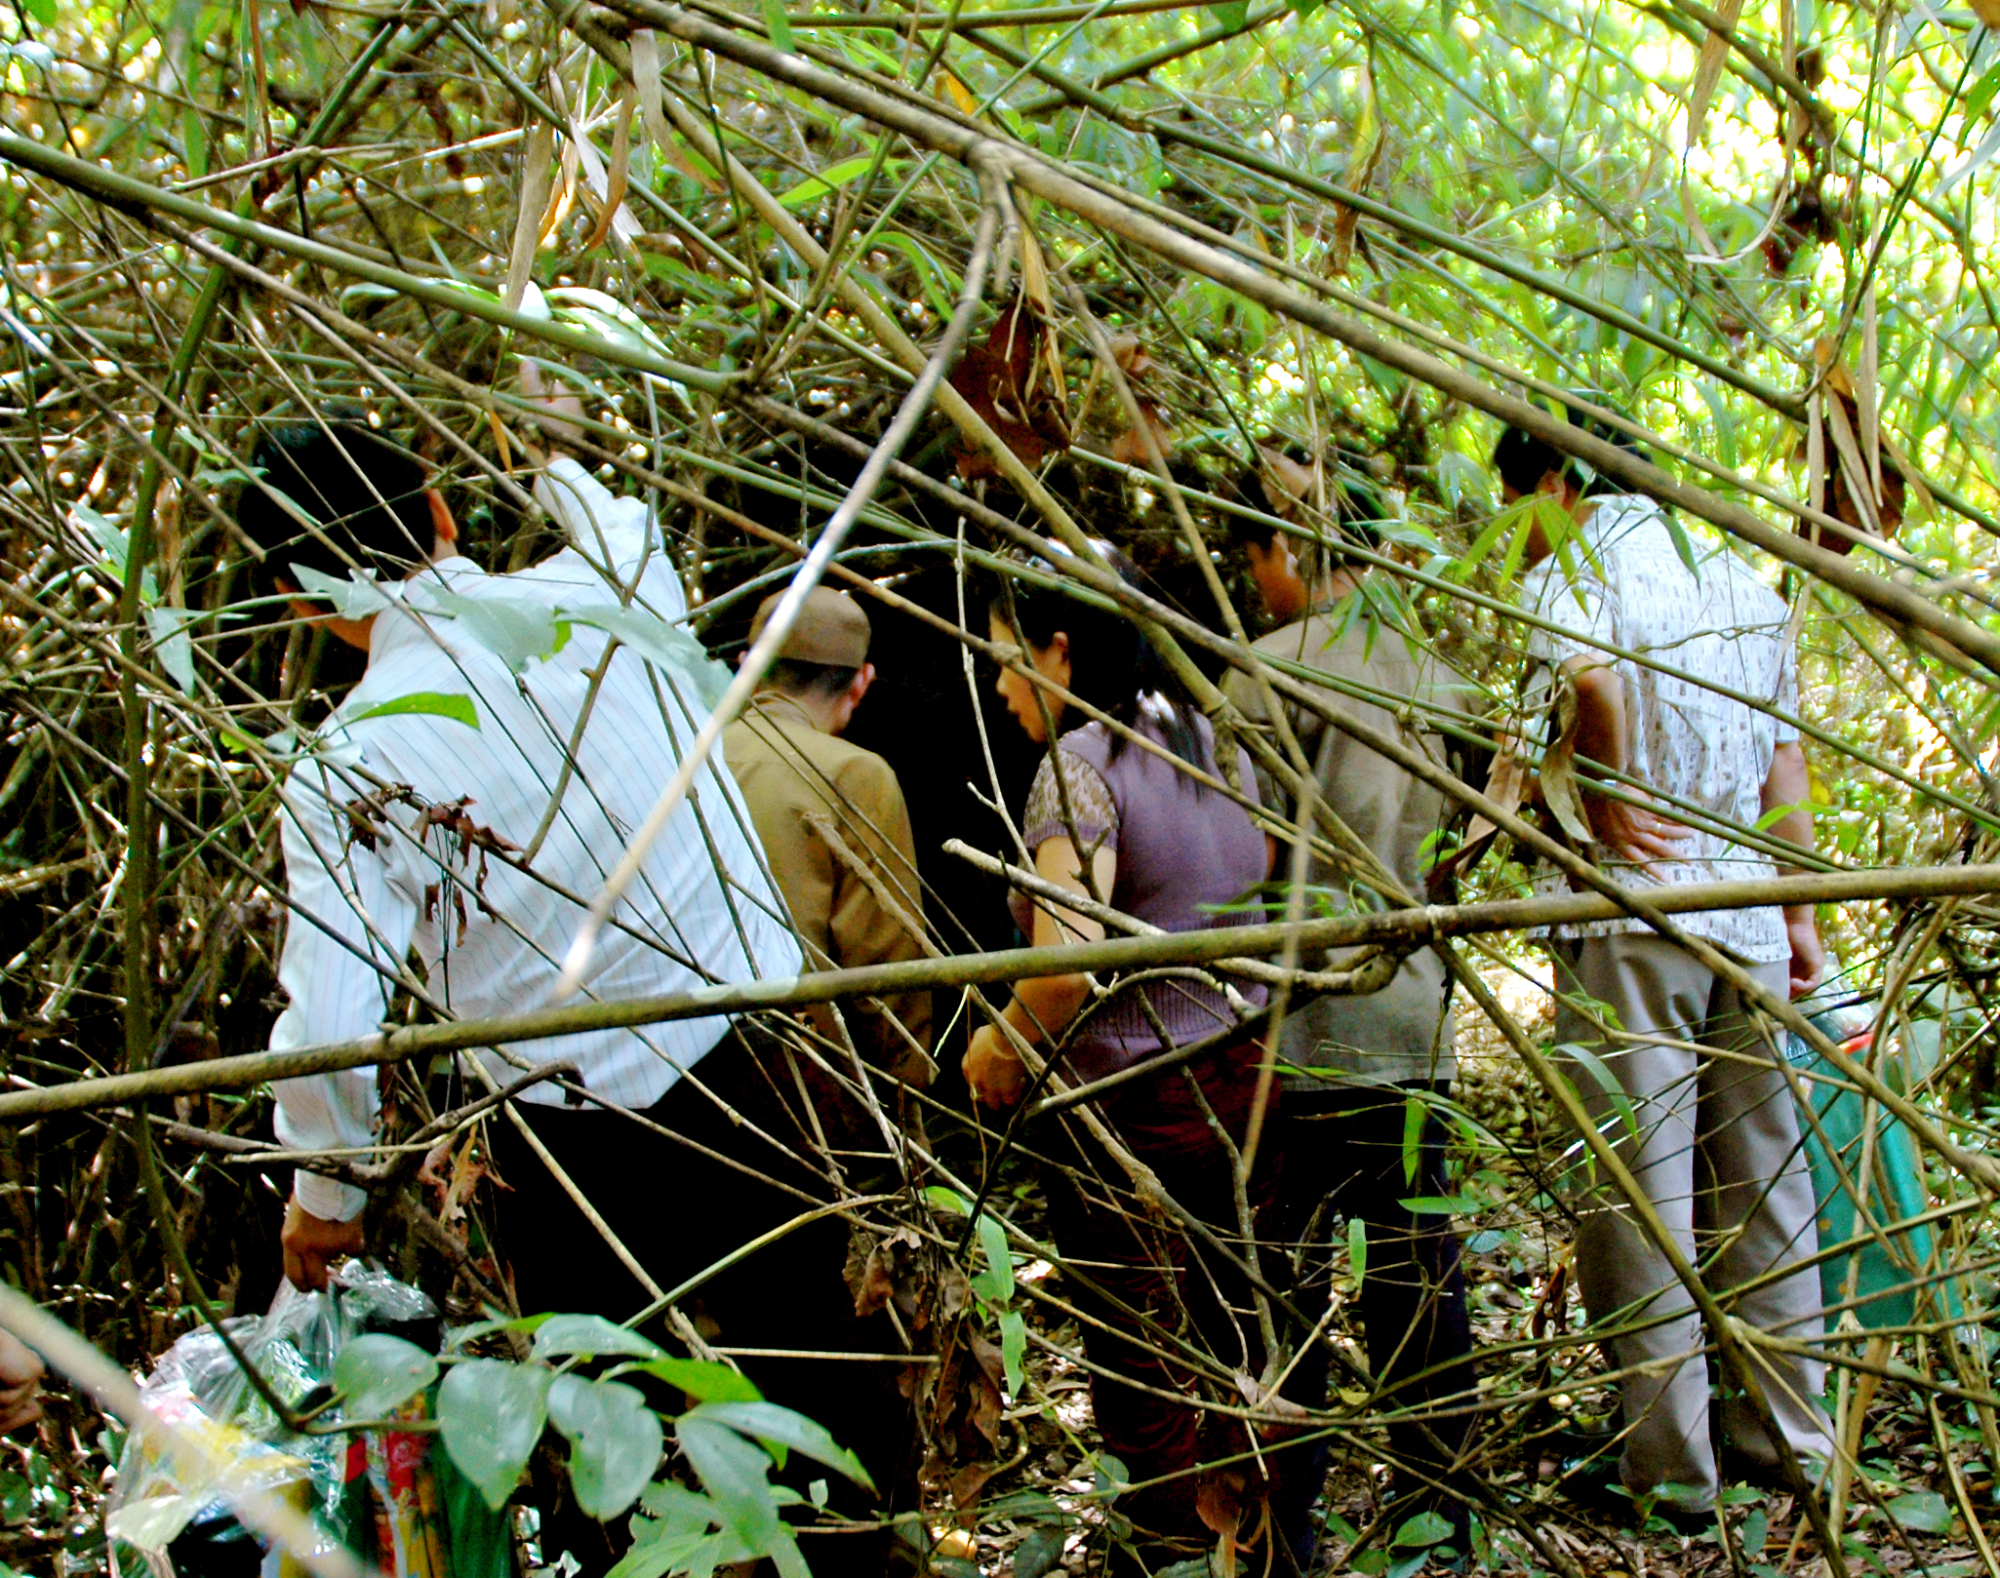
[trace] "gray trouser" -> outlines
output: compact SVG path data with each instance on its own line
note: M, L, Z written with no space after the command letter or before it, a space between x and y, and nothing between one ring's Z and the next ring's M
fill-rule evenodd
M1591 1018L1559 1000L1556 1040L1594 1052L1630 1101L1631 1125L1601 1080L1577 1059L1566 1065L1594 1120L1629 1166L1673 1239L1727 1313L1765 1333L1813 1341L1823 1333L1817 1275L1808 1269L1737 1293L1740 1284L1810 1256L1816 1248L1813 1191L1801 1150L1794 1101L1769 1041L1753 1027L1737 991L1672 944L1648 933L1556 942L1557 990L1604 1004L1601 1017L1626 1034L1609 1038ZM1581 1202L1575 1266L1591 1322L1610 1328L1606 1352L1621 1372L1625 1438L1621 1477L1636 1494L1672 1486L1671 1498L1694 1509L1712 1505L1719 1485L1709 1426L1709 1387L1700 1318L1692 1297L1613 1186L1602 1179ZM1824 1366L1792 1355L1758 1351L1759 1381L1784 1436L1798 1453L1826 1458L1833 1447L1818 1401ZM1757 1462L1775 1464L1778 1453L1750 1404L1729 1387L1721 1418L1724 1437ZM1782 997L1788 988L1786 964L1752 966L1749 973Z

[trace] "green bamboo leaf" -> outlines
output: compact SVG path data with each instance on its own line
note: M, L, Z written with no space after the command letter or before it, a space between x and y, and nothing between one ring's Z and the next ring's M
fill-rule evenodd
M1011 1298L1014 1288L1013 1270L1004 1227L989 1214L982 1212L977 1223L977 1232L986 1262L984 1269L969 1280L974 1293L990 1304L1004 1304Z
M1427 1547L1449 1539L1453 1531L1450 1522L1436 1511L1423 1511L1399 1525L1390 1544L1399 1547Z
M156 606L146 609L146 619L161 666L183 692L192 695L196 689L192 642L186 628L199 617L198 612L172 606Z
M1558 1055L1569 1058L1587 1071L1610 1103L1628 1134L1635 1140L1640 1136L1638 1118L1630 1097L1617 1078L1597 1054L1582 1045L1570 1043L1558 1048Z
M1965 96L1962 107L1964 116L1968 121L1976 118L1983 113L2000 89L2000 64L1988 70Z
M1954 1518L1953 1508L1940 1493L1930 1491L1907 1493L1891 1500L1883 1507L1888 1516L1906 1530L1941 1535L1950 1532Z
M423 599L429 608L455 620L477 643L500 658L516 675L524 672L530 662L551 658L567 644L571 627L552 605L530 599L467 596L450 592L427 590Z
M769 1479L771 1461L767 1453L729 1424L709 1416L705 1406L680 1417L675 1426L676 1440L726 1527L754 1551L762 1552L783 1533Z
M342 618L358 620L371 617L389 608L389 598L373 580L357 571L352 571L348 577L336 577L308 565L294 563L288 566L293 582L304 596L312 599L331 601Z
M781 0L762 0L762 13L772 45L779 50L789 54L797 52L789 19Z
M1399 1204L1413 1215L1463 1215L1475 1213L1482 1208L1483 1202L1471 1196L1461 1194L1448 1196L1420 1196L1400 1200Z
M838 1471L865 1489L875 1488L865 1468L853 1453L837 1445L827 1428L790 1409L766 1402L705 1404L683 1417L676 1428L684 1431L687 1421L696 1417L721 1423L765 1442L779 1444Z
M873 155L860 155L830 166L798 183L779 196L780 203L787 208L801 207L835 191L869 170L874 162Z
M636 1364L632 1368L654 1376L703 1402L733 1403L762 1401L762 1396L757 1387L739 1372L720 1362L667 1357Z
M1009 1310L999 1316L1002 1358L1009 1396L1017 1399L1022 1395L1025 1384L1025 1357L1027 1342L1025 1320L1019 1311Z
M481 727L476 707L471 697L460 693L417 692L383 702L347 719L351 723L379 717L417 714L446 717L476 730Z

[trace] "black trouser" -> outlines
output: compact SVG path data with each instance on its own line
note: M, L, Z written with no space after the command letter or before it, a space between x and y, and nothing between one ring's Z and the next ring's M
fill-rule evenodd
M1214 1358L1222 1374L1210 1373L1206 1390L1231 1404L1241 1400L1227 1374L1259 1375L1265 1361L1250 1282L1239 1267L1245 1248L1235 1199L1233 1158L1210 1124L1209 1113L1239 1142L1244 1134L1262 1056L1261 1044L1252 1040L1127 1088L1100 1105L1104 1118L1128 1152L1153 1169L1166 1193L1228 1247L1228 1254L1131 1201L1131 1180L1076 1121L1037 1123L1028 1142L1078 1176L1053 1171L1047 1178L1051 1232L1063 1260L1075 1266L1066 1293L1087 1318L1082 1327L1084 1354L1101 1371L1090 1378L1095 1419L1106 1450L1122 1461L1133 1482L1164 1481L1121 1497L1117 1507L1140 1530L1141 1544L1203 1546L1210 1538L1196 1509L1196 1472L1205 1462L1246 1457L1253 1443L1241 1423L1199 1411L1200 1370L1174 1354L1179 1342ZM1247 1200L1260 1225L1271 1210L1280 1163L1276 1121L1279 1091L1274 1087L1256 1176L1247 1185ZM1280 1269L1268 1258L1262 1270L1274 1282ZM1189 1087L1190 1074L1199 1083L1202 1100Z
M789 1052L755 1027L738 1026L644 1116L679 1139L594 1107L518 1106L534 1133L656 1283L669 1291L743 1245L836 1195L814 1163L806 1106L827 1106L823 1076L802 1096ZM902 1349L888 1315L858 1318L843 1274L848 1248L848 1225L832 1216L807 1224L707 1281L680 1304L687 1316L714 1322L716 1347L881 1354ZM498 1171L511 1192L500 1195L499 1230L522 1313L587 1312L622 1321L650 1301L648 1293L503 1115L488 1123ZM885 1499L907 1506L897 1490L913 1478L909 1403L899 1393L895 1364L857 1360L744 1358L739 1364L765 1397L816 1419L862 1459ZM589 1578L606 1571L629 1543L625 1518L598 1525L562 1496L544 1495L544 1556L571 1549ZM888 1541L877 1536L806 1535L801 1543L816 1578L852 1573L874 1578L884 1570ZM796 1457L786 1479L828 1479L834 1509L855 1517L880 1516L881 1505L837 1474ZM808 1199L761 1180L698 1146L804 1192ZM654 1320L646 1334L678 1347L663 1320Z
M1285 1152L1277 1219L1297 1258L1296 1302L1313 1319L1325 1313L1332 1288L1332 1222L1336 1216L1365 1224L1367 1250L1358 1300L1380 1409L1407 1416L1388 1430L1401 1520L1428 1508L1453 1522L1457 1550L1466 1552L1464 1503L1428 1490L1426 1480L1466 1485L1461 1459L1470 1433L1469 1413L1429 1414L1430 1406L1472 1390L1475 1380L1460 1243L1446 1212L1411 1212L1402 1201L1450 1194L1445 1167L1446 1130L1434 1111L1426 1111L1412 1176L1406 1176L1404 1141L1409 1091L1448 1093L1448 1083L1400 1087L1329 1084L1286 1093L1283 1121ZM1329 1366L1326 1347L1317 1343L1301 1359L1286 1390L1307 1407L1325 1406ZM1283 1511L1280 1522L1291 1532L1308 1529L1307 1506ZM1281 1476L1316 1495L1321 1474ZM1310 1541L1295 1545L1305 1568Z

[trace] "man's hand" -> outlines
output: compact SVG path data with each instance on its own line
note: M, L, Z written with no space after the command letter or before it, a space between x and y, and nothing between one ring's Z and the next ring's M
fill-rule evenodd
M1677 846L1691 835L1688 828L1643 807L1599 795L1585 795L1584 802L1591 830L1599 842L1616 855L1641 865L1683 858Z
M40 1357L10 1333L0 1330L0 1434L9 1434L40 1419L43 1411L37 1396L45 1369Z
M1021 1100L1028 1078L1025 1064L993 1025L987 1024L975 1032L960 1065L976 1103L995 1108L1011 1108Z
M1792 1000L1807 995L1819 985L1824 976L1825 952L1818 934L1814 909L1811 905L1785 906L1784 914L1787 937L1791 950L1789 990Z
M327 1286L329 1265L346 1257L362 1253L366 1247L365 1234L360 1216L348 1221L331 1221L310 1214L294 1198L289 1204L281 1238L284 1271L288 1280L303 1291L320 1291Z

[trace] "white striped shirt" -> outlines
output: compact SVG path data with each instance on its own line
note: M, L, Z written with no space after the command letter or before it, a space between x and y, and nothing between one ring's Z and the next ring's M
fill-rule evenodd
M412 946L423 968L423 992L457 1019L509 1014L544 1005L582 916L676 767L714 698L714 673L688 633L662 624L686 617L685 594L654 533L643 499L614 497L574 461L557 460L535 491L573 546L522 572L496 576L453 554L394 588L372 628L368 670L284 784L282 838L293 914L278 974L290 1000L269 1041L273 1051L356 1039L378 1029ZM600 936L583 992L591 1000L618 1001L800 971L801 957L719 746ZM653 1103L724 1034L726 1020L712 1017L540 1040L512 1050L529 1062L572 1060L591 1092L632 1108ZM378 1119L377 1071L364 1068L276 1085L279 1142L297 1149L368 1148ZM359 1189L299 1170L294 1190L303 1209L327 1219L351 1219L366 1200ZM609 621L625 640L598 686L566 784L562 768L608 636L588 620ZM528 875L497 852L530 845L561 788L561 798ZM561 1090L542 1083L523 1099L559 1103ZM491 1052L480 1054L502 1082L515 1071ZM464 829L488 830L506 845L486 849ZM478 727L440 713L471 703ZM377 711L412 696L421 710Z

